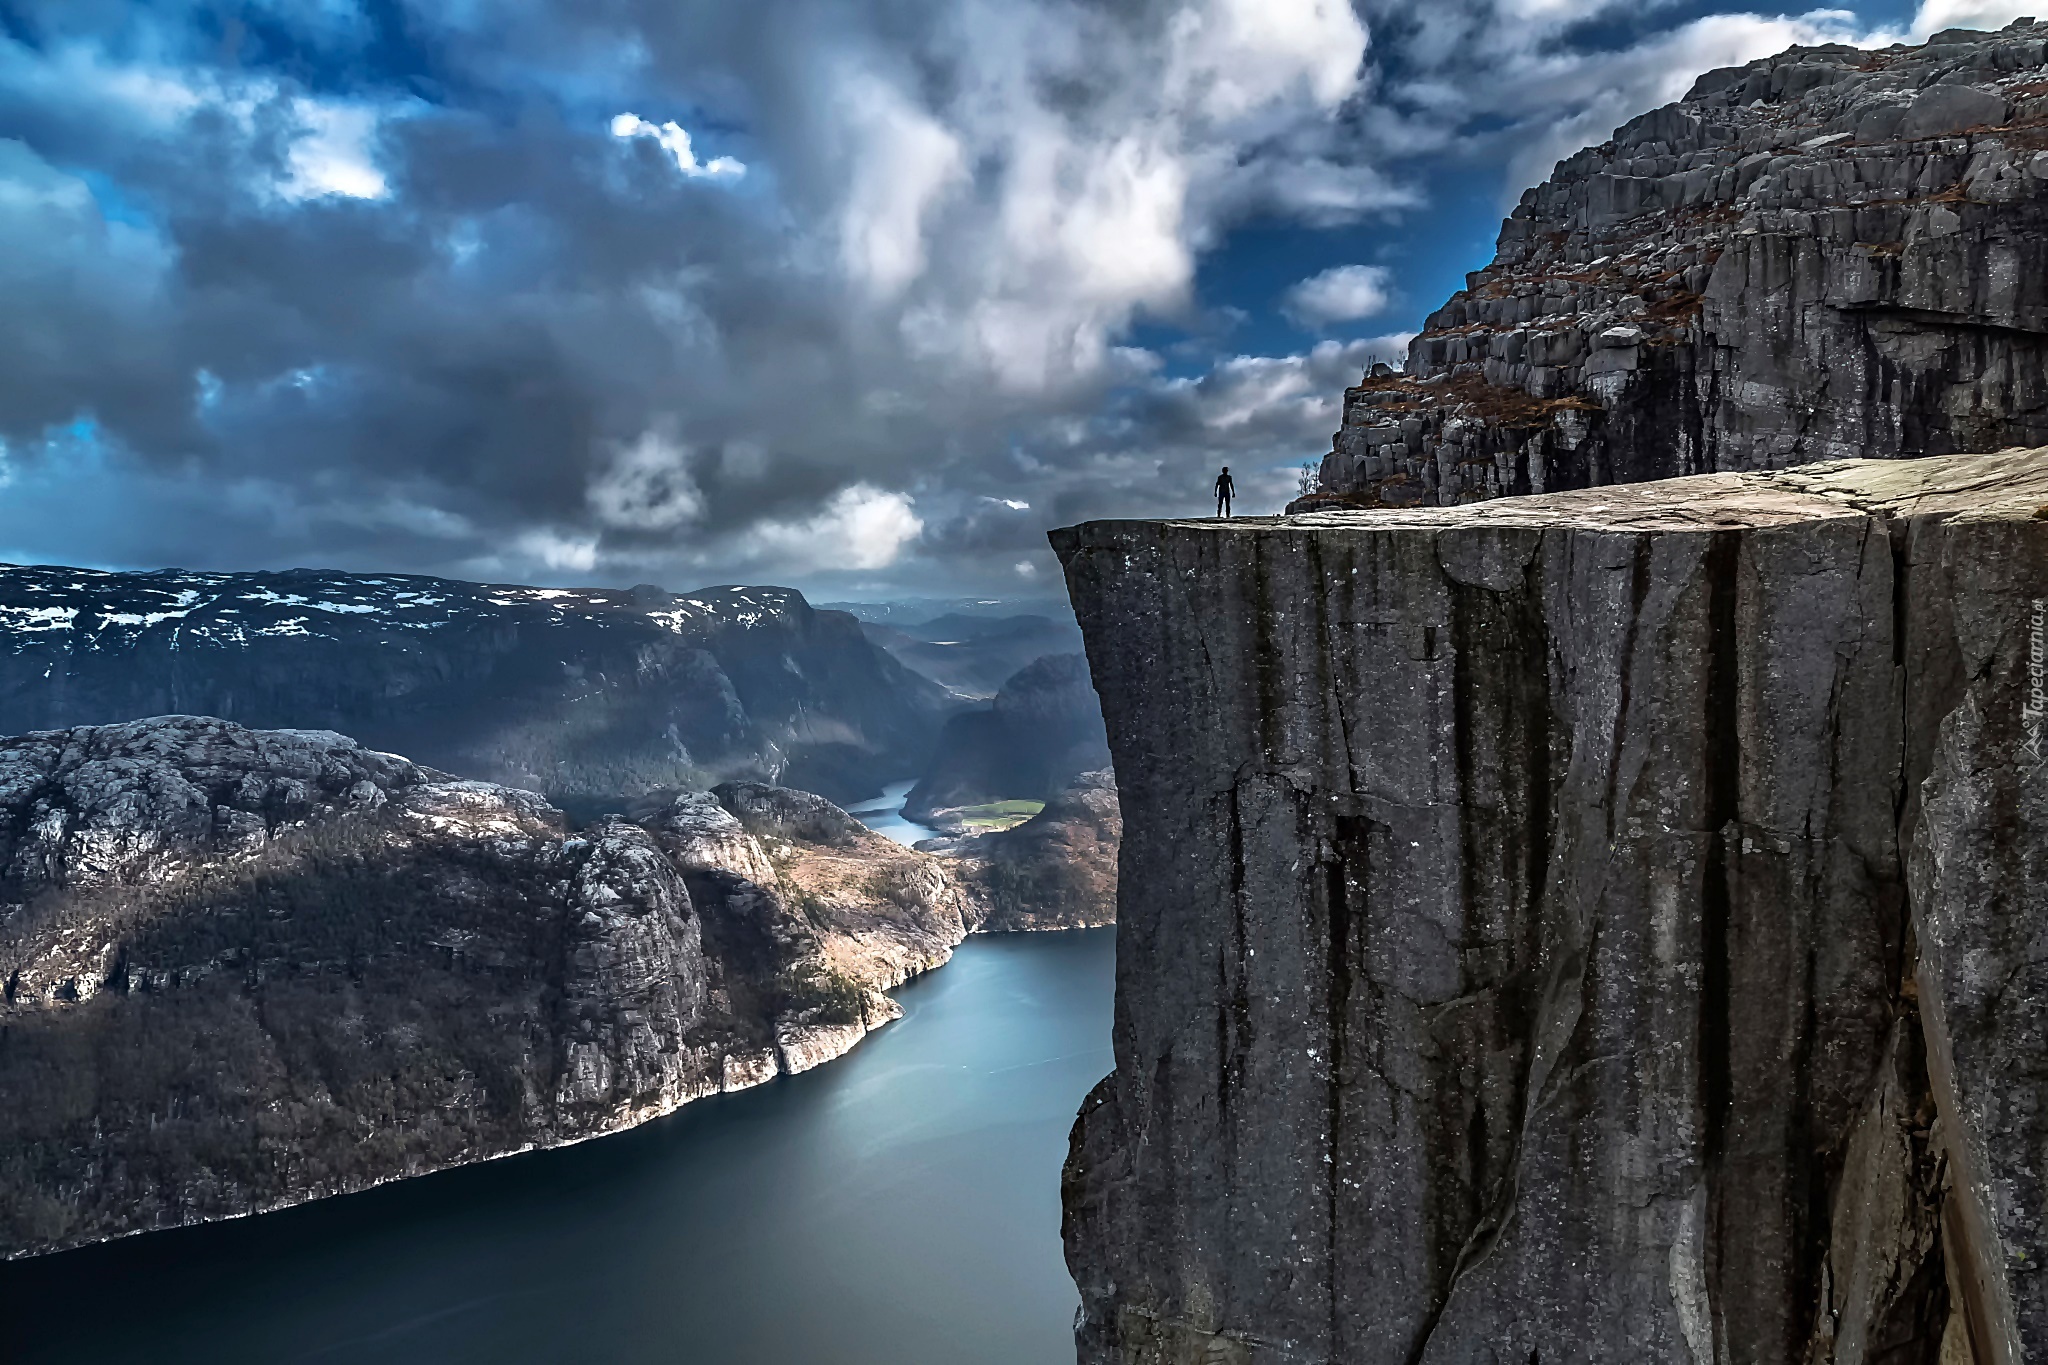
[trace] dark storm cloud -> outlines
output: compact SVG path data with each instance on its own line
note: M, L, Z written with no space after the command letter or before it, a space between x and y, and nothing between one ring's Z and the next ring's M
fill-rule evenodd
M1190 290L1195 260L1235 224L1258 216L1327 225L1417 204L1402 158L1507 140L1498 157L1551 155L1550 142L1666 97L1670 64L1751 56L1839 20L1697 20L1602 53L1570 50L1567 21L1603 7L1468 1L1361 17L1336 0L679 4L671 0L426 4L388 0L160 5L48 0L0 5L0 552L95 562L237 566L308 562L553 579L1013 583L1045 573L1044 528L1085 515L1195 511L1216 463L1232 462L1251 501L1278 503L1336 425L1336 400L1370 353L1398 354L1400 337L1325 343L1289 356L1210 356L1189 376L1127 341L1136 322L1206 328Z

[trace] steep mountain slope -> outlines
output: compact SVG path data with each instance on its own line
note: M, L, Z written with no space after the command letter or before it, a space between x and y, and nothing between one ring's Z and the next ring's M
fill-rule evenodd
M943 690L870 645L850 616L813 610L790 589L728 587L675 596L646 586L628 591L541 589L416 577L295 570L276 574L106 573L64 568L0 566L0 733L105 723L170 712L217 715L249 725L332 728L464 775L530 787L571 803L612 799L666 785L696 785L740 775L779 780L851 799L890 777L918 772L950 702Z
M1802 48L1700 77L1685 100L1646 114L1559 164L1551 180L1527 192L1501 231L1497 258L1430 318L1411 344L1405 373L1380 365L1345 396L1343 423L1306 505L1410 506L1725 470L1777 468L1814 460L1985 451L2048 439L2048 28L2025 19L1996 34L1951 30L1914 49Z
M991 932L1013 932L1102 926L1114 923L1119 849L1122 826L1113 772L1101 769L1081 774L1050 797L1037 815L1009 829L920 843L920 847L958 860L957 878L975 889L983 917L976 928Z
M984 908L950 863L894 845L813 794L748 783L644 799L631 821L610 816L578 831L532 792L462 780L322 731L255 731L210 718L170 717L0 739L0 1256L25 1254L160 1227L250 1213L479 1159L616 1131L704 1095L748 1086L834 1058L900 1010L881 991L944 961Z
M1046 800L1079 774L1102 767L1108 761L1100 708L1083 654L1040 657L1008 679L987 708L960 712L946 722L926 772L908 795L903 811L912 819L930 823L949 810L1000 800Z
M1077 626L1036 614L1001 617L972 616L953 613L915 624L863 623L864 633L902 663L962 695L977 698L991 698L1007 679L1043 655L1077 653L1082 646Z

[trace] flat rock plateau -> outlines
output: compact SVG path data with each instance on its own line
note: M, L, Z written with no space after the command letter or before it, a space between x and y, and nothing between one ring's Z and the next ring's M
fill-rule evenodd
M1099 522L1055 533L1102 696L1123 804L1115 1069L1083 1106L1065 1176L1066 1248L1084 1299L1078 1334L1083 1365L1441 1362L2015 1362L2048 1354L2048 768L2048 449L1719 474L1444 507L1221 521Z
M459 1164L616 1131L705 1095L744 1088L835 1058L901 1010L882 992L938 964L995 910L1003 928L1087 922L1048 908L1030 925L984 889L984 859L921 854L874 834L821 796L753 782L645 793L626 813L576 827L536 793L452 776L324 730L253 730L218 718L170 716L0 738L0 1257L35 1253L145 1230L251 1213Z

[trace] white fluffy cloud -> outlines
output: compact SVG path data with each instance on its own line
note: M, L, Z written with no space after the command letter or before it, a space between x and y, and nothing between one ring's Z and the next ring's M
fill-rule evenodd
M2003 27L2018 18L2039 15L2043 10L2037 0L1922 0L1911 26L1913 36L1917 39L1950 27L1992 29Z
M377 111L365 106L339 105L301 98L292 101L292 112L300 130L291 142L287 155L288 172L277 188L286 199L300 200L332 195L363 199L381 199L388 193L388 183L376 163L373 149L379 121Z
M964 156L960 140L935 118L909 101L901 92L858 66L841 67L838 101L846 116L838 128L849 163L855 168L840 216L841 256L850 279L873 295L894 297L923 273L927 260L927 218L941 198L963 179Z
M1286 293L1282 307L1292 317L1306 326L1315 327L1370 317L1385 311L1392 301L1390 270L1382 266L1348 265L1328 269L1295 284Z
M651 429L634 442L619 448L608 465L602 467L587 488L587 502L600 523L607 527L638 531L669 531L698 520L704 511L704 499L690 469L690 452L664 432Z
M904 494L861 483L839 490L817 514L795 521L772 519L759 522L743 540L750 559L794 568L801 572L832 571L870 571L891 567L925 528L914 510L912 499Z
M745 174L746 166L731 156L720 156L701 164L694 151L690 134L673 120L657 125L629 112L614 116L609 125L612 136L623 139L651 138L670 154L682 174L690 177L737 178Z
M537 563L551 574L589 574L599 563L598 542L595 536L563 531L557 528L541 527L524 532L518 537L514 547L517 558Z
M1297 182L1327 210L1343 201L1362 212L1371 197L1307 187L1315 169L1288 176L1259 161L1318 163L1287 151L1290 137L1325 122L1354 93L1367 40L1363 24L1342 0L1194 0L1176 9L1156 33L1111 10L960 0L942 31L940 55L951 74L938 96L879 81L876 67L840 69L831 97L848 174L842 237L849 273L872 293L902 297L901 335L921 362L966 376L985 375L1010 394L1044 393L1104 378L1119 334L1140 314L1172 315L1188 307L1196 257L1252 199L1242 182ZM1246 146L1264 140L1275 149L1267 158L1246 157Z

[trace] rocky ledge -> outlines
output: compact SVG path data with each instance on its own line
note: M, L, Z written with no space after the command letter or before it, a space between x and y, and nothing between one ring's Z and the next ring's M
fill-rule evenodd
M2048 767L2048 450L1697 477L1448 508L1218 522L1102 522L1056 533L1106 713L1125 819L1114 1071L1085 1102L1065 1175L1066 1249L1081 1290L1080 1355L1086 1365L1355 1362L2015 1362L2048 1353Z
M2048 25L2024 19L1995 34L1952 29L1915 48L1808 47L1702 76L1684 100L1644 115L1558 165L1502 226L1497 257L1425 323L1401 372L1381 364L1345 395L1343 422L1314 493L1296 505L1406 506L1850 457L1936 454L2048 443Z
M883 840L818 796L752 783L649 797L630 813L577 828L534 793L454 778L327 731L256 731L210 718L173 716L0 739L0 1256L23 1255L139 1231L255 1212L480 1159L616 1131L708 1094L742 1088L834 1058L900 1010L882 991L943 962L985 908L955 864Z

